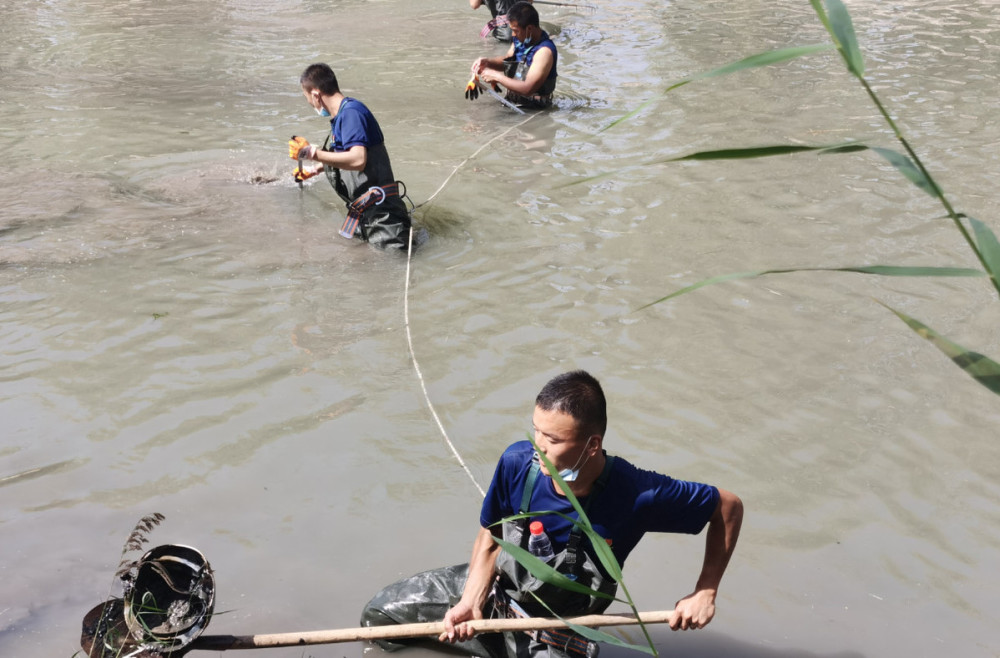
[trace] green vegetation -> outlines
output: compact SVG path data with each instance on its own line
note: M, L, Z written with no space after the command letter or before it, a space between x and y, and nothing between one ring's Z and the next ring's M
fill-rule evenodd
M823 270L872 274L882 276L926 277L985 276L1000 296L1000 241L986 224L955 209L940 186L927 169L864 76L865 67L849 13L841 0L809 0L832 40L832 46L826 44L787 48L754 55L711 71L693 76L668 87L663 95L690 82L781 62L833 48L837 50L851 75L856 78L902 147L901 151L851 141L832 145L807 146L782 144L697 152L678 157L654 160L637 166L687 160L747 159L814 151L823 154L845 154L869 150L881 156L914 185L938 201L978 261L979 268L949 267L906 267L881 265L787 268L728 274L703 280L647 304L644 308L712 284L770 274ZM954 343L923 323L883 303L878 302L894 313L919 335L927 339L977 381L1000 396L1000 364L985 356ZM657 99L652 99L630 114L607 126L605 130L627 120ZM615 171L572 183L576 184L612 175Z

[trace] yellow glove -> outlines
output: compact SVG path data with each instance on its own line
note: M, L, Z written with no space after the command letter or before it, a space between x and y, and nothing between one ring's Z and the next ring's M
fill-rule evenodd
M323 168L318 168L311 171L307 169L303 171L298 168L296 168L293 173L294 180L297 182L301 182L315 176L321 172Z
M304 137L293 136L288 142L289 150L289 157L294 160L304 159L313 160L317 149L315 146L309 144Z

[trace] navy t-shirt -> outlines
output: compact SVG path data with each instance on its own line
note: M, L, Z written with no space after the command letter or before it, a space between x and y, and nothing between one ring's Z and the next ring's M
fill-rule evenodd
M646 532L661 532L699 534L716 510L719 498L718 490L710 485L674 479L668 476L638 468L621 458L616 457L604 490L579 499L596 531L607 540L621 565ZM484 528L518 512L526 480L534 455L534 449L529 441L521 441L510 446L501 456L482 507L480 523ZM568 499L555 492L551 478L539 472L532 494L529 511L557 511L578 518ZM565 547L572 524L558 515L544 514L537 517L543 524L557 554ZM588 499L595 497L588 509Z
M384 138L379 125L370 110L361 102L353 98L345 97L335 117L331 122L332 130L332 150L338 152L346 151L357 144L370 149L383 143Z

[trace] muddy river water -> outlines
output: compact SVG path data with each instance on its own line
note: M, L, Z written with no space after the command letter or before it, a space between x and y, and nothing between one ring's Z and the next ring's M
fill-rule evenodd
M708 276L769 268L879 264L975 266L969 251L936 204L873 154L787 156L754 161L650 164L694 151L777 143L830 144L852 139L895 148L891 133L833 52L683 86L612 130L601 129L682 78L761 51L827 39L808 1L592 0L594 11L538 5L560 52L557 106L527 120L485 96L470 104L462 94L472 59L503 50L477 36L486 18L462 0L0 1L0 475L0 657L67 658L78 649L80 620L111 591L122 544L139 517L157 511L167 516L150 541L191 544L206 554L216 572L218 598L209 633L253 634L356 626L361 607L379 587L405 574L466 560L477 525L480 495L504 446L525 436L536 391L554 373L584 367L602 380L610 402L607 449L644 467L728 488L746 502L745 526L710 628L694 633L652 632L663 655L756 657L1000 656L1000 398L978 385L876 302L891 304L978 351L1000 358L1000 303L981 279L891 279L821 271L725 283L642 310L643 305ZM993 3L969 0L849 1L871 82L958 208L1000 230L996 182L1000 176L1000 38ZM332 64L346 93L366 101L381 122L396 172L418 204L440 191L417 215L430 237L409 262L337 236L344 209L324 179L294 185L285 142L294 133L321 142L326 125L301 98L297 75L314 60ZM625 577L641 609L667 609L694 587L704 538L650 535L629 559ZM258 656L360 656L362 644L259 650Z

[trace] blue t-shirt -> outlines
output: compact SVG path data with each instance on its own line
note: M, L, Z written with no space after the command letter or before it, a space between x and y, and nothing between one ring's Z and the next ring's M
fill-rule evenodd
M604 489L579 499L596 531L607 540L621 565L646 532L661 532L699 534L718 507L719 493L715 487L704 484L679 480L657 473L640 469L623 459L616 457ZM521 441L510 446L501 456L482 507L480 523L484 528L519 511L526 479L535 453L530 441ZM555 492L551 478L539 472L533 491L529 510L562 512L576 519L577 514L568 500ZM572 524L557 514L538 515L557 553L565 547ZM588 507L588 498L595 497Z
M332 138L332 150L338 152L346 151L356 145L362 145L369 149L384 143L384 138L379 125L371 112L361 101L345 96L335 117L331 120Z

